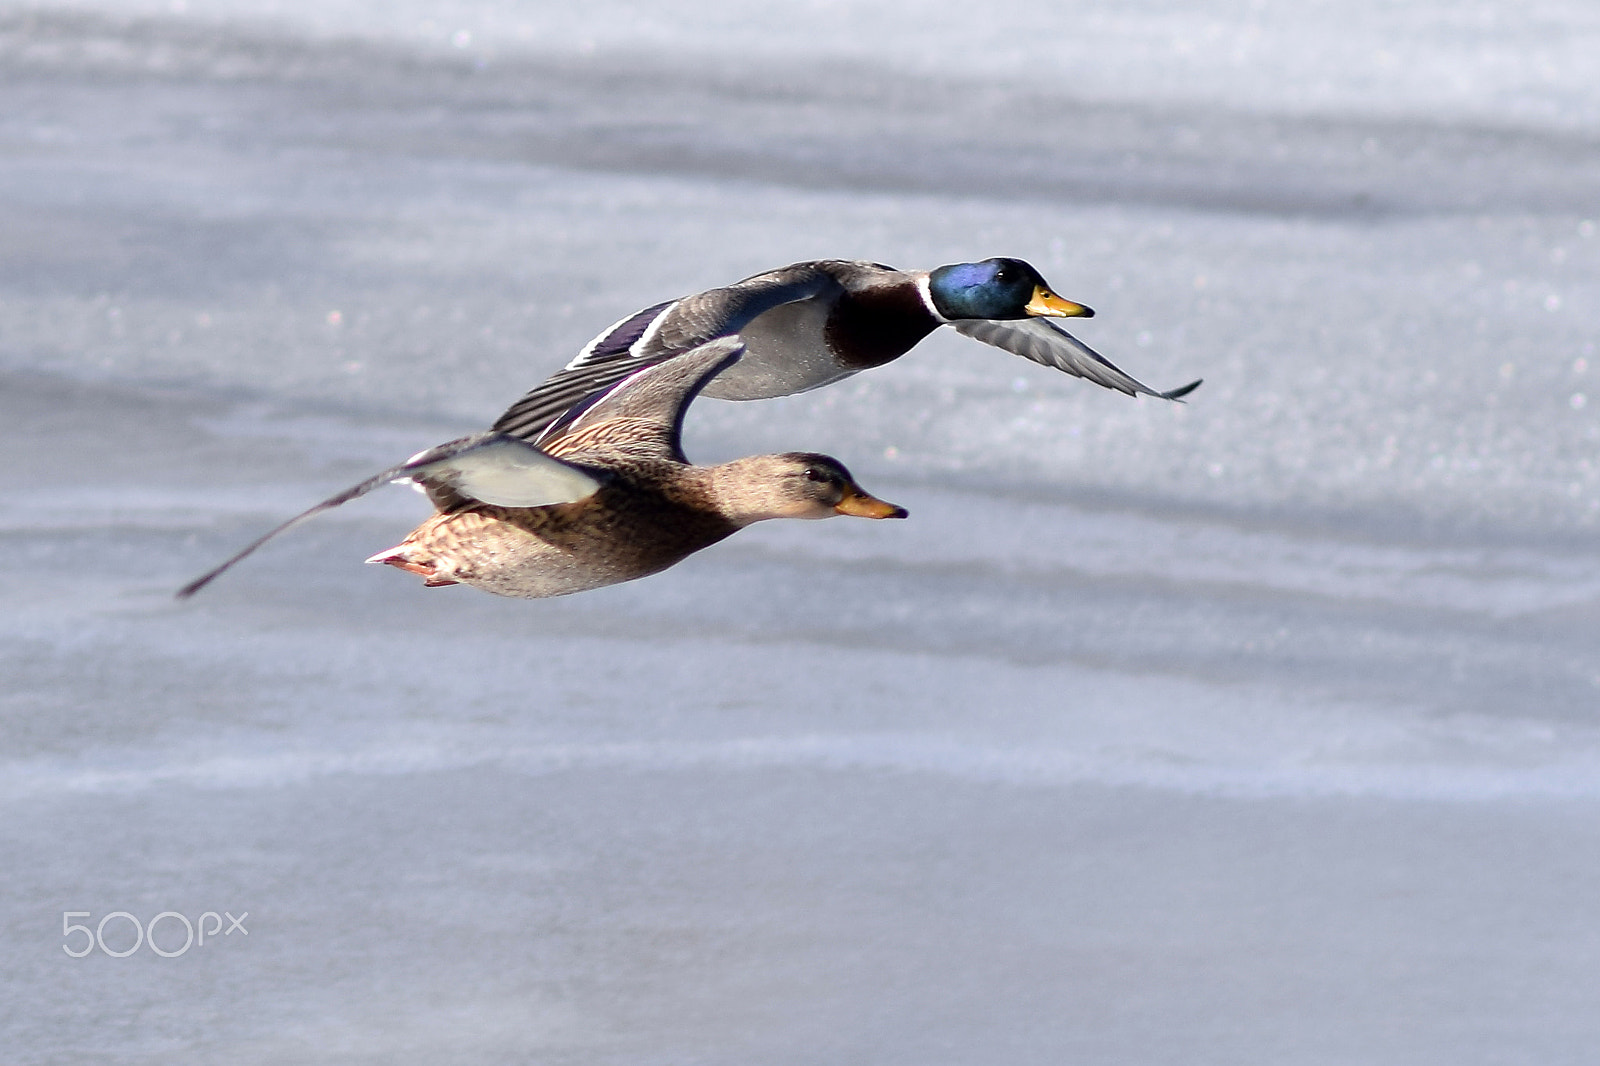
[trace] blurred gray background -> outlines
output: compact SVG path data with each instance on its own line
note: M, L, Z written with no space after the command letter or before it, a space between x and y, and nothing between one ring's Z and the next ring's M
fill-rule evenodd
M376 3L371 0L0 4L0 433L17 479L5 504L0 716L0 1058L9 1063L619 1063L1589 1064L1600 1044L1600 784L1598 329L1600 325L1600 11L1588 3L954 3ZM1186 406L1133 400L942 333L896 364L804 397L693 408L687 448L700 462L790 448L837 454L870 490L910 508L909 522L768 523L648 580L561 600L512 602L360 565L427 513L422 498L394 488L317 519L180 606L171 591L286 515L425 446L481 427L608 323L642 306L803 258L856 257L916 267L1012 254L1100 313L1075 332L1153 386L1207 378ZM114 912L249 915L240 930L163 958L116 917L83 959L84 932ZM154 946L182 948L181 920L163 919Z

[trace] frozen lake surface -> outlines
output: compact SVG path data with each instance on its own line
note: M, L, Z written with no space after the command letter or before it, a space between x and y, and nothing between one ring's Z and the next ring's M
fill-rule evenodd
M907 20L864 0L745 12L735 5L124 3L0 6L0 433L23 473L0 513L7 554L0 707L0 1061L22 1063L621 1063L1590 1064L1599 1045L1600 623L1600 202L1600 18L1589 4L1257 4L1021 6L1016 26L976 25L943 0ZM857 257L917 267L1014 254L1100 314L1075 332L1153 386L1207 378L1186 406L1131 400L944 334L892 366L800 398L693 408L687 450L701 462L790 448L832 452L910 521L766 524L651 579L558 601L510 602L360 564L426 513L415 494L390 489L297 529L183 606L170 593L275 521L417 449L481 427L602 327L635 308L802 258ZM67 956L62 926L116 913L250 916L181 955ZM134 943L120 917L102 931L112 952ZM182 946L175 917L154 943Z

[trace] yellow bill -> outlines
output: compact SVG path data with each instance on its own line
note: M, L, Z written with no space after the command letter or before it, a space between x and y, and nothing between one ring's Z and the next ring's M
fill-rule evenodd
M1024 308L1027 314L1034 317L1093 317L1094 313L1092 309L1084 305L1059 297L1043 286L1036 286L1032 298Z

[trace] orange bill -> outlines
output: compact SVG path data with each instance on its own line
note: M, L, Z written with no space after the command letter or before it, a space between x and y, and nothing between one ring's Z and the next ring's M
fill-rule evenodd
M908 513L905 509L872 496L853 486L835 508L837 513L844 515L875 519L906 518Z

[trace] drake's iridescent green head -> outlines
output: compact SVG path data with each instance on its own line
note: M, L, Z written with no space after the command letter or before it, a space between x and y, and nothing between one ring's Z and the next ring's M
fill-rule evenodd
M942 266L929 273L929 293L935 309L947 319L979 319L1000 320L1033 317L1091 317L1093 312L1090 308L1056 296L1038 272L1026 262L1011 258L992 258L979 262Z

